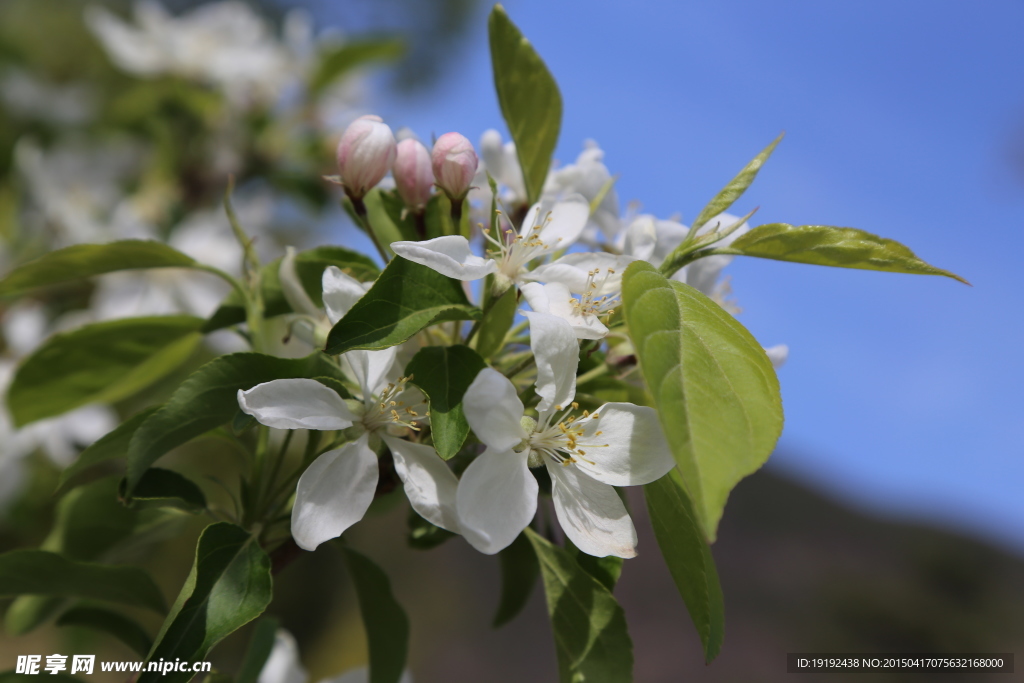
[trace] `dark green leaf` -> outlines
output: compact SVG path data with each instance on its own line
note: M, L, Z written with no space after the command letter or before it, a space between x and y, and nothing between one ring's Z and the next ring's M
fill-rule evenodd
M516 287L510 287L493 303L483 318L476 342L476 349L482 358L489 359L503 348L505 338L512 325L515 316L517 303L517 291Z
M410 508L407 523L408 528L407 541L410 547L419 550L428 550L438 546L457 534L436 526L422 517L414 510Z
M58 491L65 489L67 484L83 472L104 461L126 457L130 441L138 427L151 415L157 411L158 407L152 407L134 415L107 434L82 451L77 459L61 473L58 485Z
M710 663L719 653L724 637L724 607L721 589L711 550L705 540L677 469L666 476L644 487L644 493L655 534L663 556L701 639L706 662Z
M914 274L941 275L969 284L966 280L951 272L934 267L919 259L910 249L896 241L880 237L858 229L815 225L795 226L779 223L758 226L734 241L729 247L716 249L716 253L726 253L817 265Z
M495 87L502 113L516 146L517 154L523 173L529 203L537 202L546 179L560 130L562 110L562 101L556 82L540 57L508 16L501 5L496 5L489 17L489 39Z
M165 244L155 241L126 240L105 244L89 244L75 245L51 252L16 268L0 281L0 297L17 294L39 287L76 280L106 273L124 270L169 267L191 267L196 263L193 259Z
M409 624L407 616L392 594L389 580L386 574L369 558L347 547L343 547L344 554L358 597L365 628L369 652L369 683L398 683L404 671L408 648Z
M481 312L470 304L460 282L442 275L427 267L402 258L395 258L388 265L372 287L333 328L328 336L327 353L338 354L355 349L382 349L402 343L424 328L440 322L477 319Z
M141 657L145 657L152 646L152 641L144 629L136 622L116 612L98 607L80 606L64 612L56 622L57 626L74 626L108 633L124 643Z
M628 683L632 680L633 650L623 611L609 591L575 562L569 552L550 543L528 527L524 533L532 545L539 562L554 634L559 665L560 680L564 683Z
M581 551L567 538L565 545L567 551L581 568L601 583L609 592L613 591L617 582L621 575L624 559L614 556L596 557Z
M176 369L192 354L201 339L198 331L204 320L191 316L162 316L108 321L85 326L69 332L55 334L21 363L9 389L7 403L18 426L37 420L58 415L89 403L112 403L128 397Z
M161 612L166 608L162 595L147 573L137 567L106 565L72 560L52 552L40 550L16 550L0 555L0 596L8 597L20 595L43 595L57 597L94 599L147 607Z
M279 623L275 618L265 617L258 621L254 629L245 655L238 673L235 679L235 683L257 683L260 674L270 655L274 645Z
M194 565L148 659L173 661L177 658L187 661L202 661L217 642L263 613L272 596L271 562L255 539L244 529L222 521L204 529L198 543ZM172 672L166 675L155 672L142 672L137 683L153 683L159 681L174 683L188 681L192 676L192 672Z
M147 505L176 507L190 511L198 511L206 508L206 500L202 491L196 484L180 473L166 469L151 467L145 471L135 488L131 497L131 503ZM124 496L124 482L123 480L120 494Z
M702 210L694 222L692 229L697 230L711 219L728 209L746 190L754 181L759 171L782 139L784 134L781 134L773 141L739 172Z
M308 85L310 93L315 96L320 94L324 89L356 68L370 62L391 62L401 57L405 51L404 43L396 38L363 38L344 41L340 46L327 49L320 55Z
M520 534L513 543L498 553L501 565L502 585L500 602L492 624L496 629L515 618L525 606L531 594L539 572L537 558L532 546L525 534Z
M219 357L195 371L172 395L165 405L147 418L135 432L130 441L127 462L127 495L133 495L135 487L145 471L159 458L170 450L206 432L232 420L238 409L237 392L274 379L303 378L338 375L340 371L323 354L317 353L302 359L284 359L256 353L237 353Z
M460 450L469 432L469 426L462 407L462 400L465 392L481 370L487 367L486 362L474 351L466 346L457 345L448 347L424 347L416 354L406 367L406 374L412 377L411 381L427 395L429 402L431 433L434 447L443 460L448 460Z
M782 430L783 416L777 377L762 347L736 319L699 291L687 285L664 278L652 265L639 261L628 266L623 279L624 314L640 366L655 403L663 430L671 447L706 540L712 541L729 493L742 478L757 470L767 460Z

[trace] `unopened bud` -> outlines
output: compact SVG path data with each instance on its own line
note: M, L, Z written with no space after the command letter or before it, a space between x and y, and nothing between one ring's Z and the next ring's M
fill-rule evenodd
M436 141L431 155L434 177L438 186L453 200L462 200L468 192L478 166L478 158L470 141L459 133L451 132L443 135Z
M397 146L397 152L392 170L398 193L408 207L415 210L422 209L430 199L434 181L434 176L431 169L431 161L430 154L424 145L414 138L408 138L401 141Z
M396 155L396 143L391 130L379 116L365 115L352 122L345 131L337 149L337 162L342 182L348 195L354 199L361 199L366 193L380 182L394 163Z

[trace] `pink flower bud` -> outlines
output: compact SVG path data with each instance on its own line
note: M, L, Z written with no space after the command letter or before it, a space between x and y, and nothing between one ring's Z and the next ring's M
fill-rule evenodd
M418 210L425 206L430 198L434 182L434 176L431 170L431 161L430 154L424 145L414 138L408 138L403 140L398 144L396 158L392 169L398 193L408 207Z
M466 196L478 165L478 158L470 141L459 133L451 132L443 135L436 141L432 153L433 172L438 186L452 199L460 200Z
M337 162L342 182L349 196L355 199L361 199L366 193L380 182L394 162L396 154L396 143L391 130L379 116L365 115L352 122L345 131L337 149Z

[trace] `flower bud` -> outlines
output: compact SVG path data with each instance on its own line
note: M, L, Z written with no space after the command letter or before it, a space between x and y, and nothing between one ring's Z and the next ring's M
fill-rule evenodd
M478 166L478 158L470 141L459 133L451 132L443 135L436 141L431 155L434 175L437 184L452 200L462 200L468 192Z
M337 162L342 182L348 195L354 199L361 199L366 193L380 182L394 162L396 154L396 143L391 130L379 116L365 115L352 122L345 131L337 149Z
M401 141L397 146L397 152L392 170L398 193L408 207L414 210L421 210L430 199L434 181L434 176L431 169L431 161L430 154L424 145L414 138L408 138Z

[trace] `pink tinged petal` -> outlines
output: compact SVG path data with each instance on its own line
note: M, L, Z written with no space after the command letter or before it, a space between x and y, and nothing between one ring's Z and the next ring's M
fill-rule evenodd
M582 195L574 194L556 203L552 208L549 214L540 216L540 220L545 221L544 225L539 234L540 238L552 251L566 248L575 243L583 231L588 221L590 213L589 203Z
M407 138L398 143L396 157L392 171L395 179L396 189L406 205L414 209L422 209L430 199L434 183L434 177L431 167L431 158L430 153L422 143L413 138Z
M291 520L291 534L300 548L312 551L322 543L339 536L352 525L361 520L373 499L378 481L378 466L376 454L368 447L368 435L365 434L356 441L320 455L305 471L298 482Z
M367 291L367 285L346 274L335 266L328 266L323 273L322 280L323 299L328 317L332 325L337 323Z
M273 647L257 679L257 683L308 683L308 674L302 666L300 661L298 648L294 638L289 632L283 629L278 629Z
M557 406L567 407L575 397L576 375L579 359L579 344L575 333L567 321L555 315L532 312L524 312L529 321L532 350L536 359L537 369L536 393L542 398L537 407L538 412L542 418Z
M396 472L403 483L405 492L412 506L420 516L437 526L456 533L461 532L456 510L456 495L458 480L437 453L433 447L413 443L382 433L382 438L392 452Z
M637 259L631 256L618 255L600 252L595 253L578 252L566 255L548 264L542 265L525 275L523 279L548 283L559 283L565 285L572 293L583 294L589 285L589 273L595 270L599 271L592 281L599 286L595 293L599 295L607 295L620 291L622 274L627 266Z
M647 484L661 478L675 466L675 460L663 434L655 409L628 403L608 403L595 412L597 419L585 419L583 436L577 441L586 454L577 460L576 467L594 480L614 486L627 486Z
M286 248L286 253L281 262L278 273L284 297L293 310L297 313L308 315L317 319L321 318L322 314L318 306L314 303L305 290L297 273L295 262L296 256L294 248L290 246Z
M572 466L564 466L549 460L546 464L552 480L552 494L556 515L565 534L581 551L597 557L614 556L629 558L636 556L637 535L632 522L620 498L612 486L595 481Z
M509 450L503 451L487 448L463 473L457 491L457 509L463 535L474 548L486 554L495 554L512 543L518 535L532 520L537 508L538 483L527 467L528 452L516 453Z
M279 429L341 430L351 426L358 418L348 409L343 400L335 391L312 379L280 379L258 385L248 390L238 392L238 402L242 411L256 418L262 424Z
M341 356L347 363L352 377L360 387L364 403L370 400L372 396L377 395L387 382L388 373L391 369L397 354L397 347L391 347L387 349L374 351L362 350L349 351Z
M395 160L397 145L391 130L379 116L367 115L359 118L351 123L344 133L338 146L336 157L339 171L346 189L349 194L357 198L363 197L367 191L379 183L391 168Z
M500 373L490 368L486 368L478 374L465 393L463 400L463 409L468 423L478 438L492 450L503 451L511 449L529 436L521 424L525 410L512 382Z
M435 143L431 155L433 173L437 184L452 199L461 199L466 195L477 169L478 159L470 141L456 131L443 134Z
M788 359L789 351L788 345L782 344L769 347L764 349L774 369L778 369L782 367Z
M468 240L461 236L452 235L419 242L404 241L391 243L392 250L399 256L428 267L448 277L465 281L470 281L480 279L497 270L497 263L492 259L486 259L472 254Z

